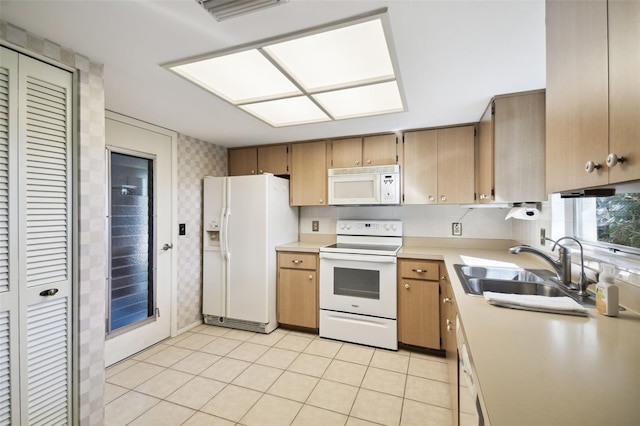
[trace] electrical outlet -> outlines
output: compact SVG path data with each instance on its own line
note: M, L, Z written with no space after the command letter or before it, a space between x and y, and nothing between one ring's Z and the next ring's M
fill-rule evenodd
M546 232L545 228L541 228L540 231L540 244L544 246L546 242Z
M452 222L452 235L457 236L461 236L462 234L462 223L456 222L458 223L454 222L453 224Z
M312 220L312 231L315 232L319 232L319 222L318 220L314 220L313 222Z
M186 224L182 223L183 224L179 224L179 235L182 236L186 235Z

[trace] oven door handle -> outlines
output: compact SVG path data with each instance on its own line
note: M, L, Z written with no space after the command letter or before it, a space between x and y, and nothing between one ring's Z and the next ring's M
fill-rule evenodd
M324 253L320 252L320 259L342 260L347 261L356 261L376 263L388 263L393 264L397 263L397 258L394 256L366 255L353 254L335 253Z

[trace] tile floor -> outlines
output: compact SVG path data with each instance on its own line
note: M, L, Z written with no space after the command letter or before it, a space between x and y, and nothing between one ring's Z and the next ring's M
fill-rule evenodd
M279 329L267 335L206 325L201 325L174 338L165 341L106 370L105 399L105 425L244 425L248 426L293 425L411 425L450 426L452 421L446 359L403 350L397 352L323 339L316 335Z

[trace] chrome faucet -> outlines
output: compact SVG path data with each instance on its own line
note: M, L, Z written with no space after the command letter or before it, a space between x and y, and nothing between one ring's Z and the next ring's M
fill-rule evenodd
M512 254L518 254L522 252L528 252L537 255L546 261L552 266L556 273L558 280L569 287L571 284L571 251L557 242L549 238L544 239L554 243L552 250L553 251L557 245L559 257L556 261L545 252L528 245L520 245L512 247L508 250Z
M573 237L566 236L557 240L553 246L552 251L559 242L565 239L569 239L577 243L580 249L580 260L581 272L578 281L578 295L583 296L588 296L586 289L587 285L597 282L586 277L584 270L584 250L582 245L579 240Z

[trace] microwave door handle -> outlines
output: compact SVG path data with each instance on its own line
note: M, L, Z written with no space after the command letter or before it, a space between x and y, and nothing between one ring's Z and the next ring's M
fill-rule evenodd
M329 253L320 253L320 258L326 259L339 260L356 261L376 263L397 263L397 258L394 256L366 255L351 254Z

